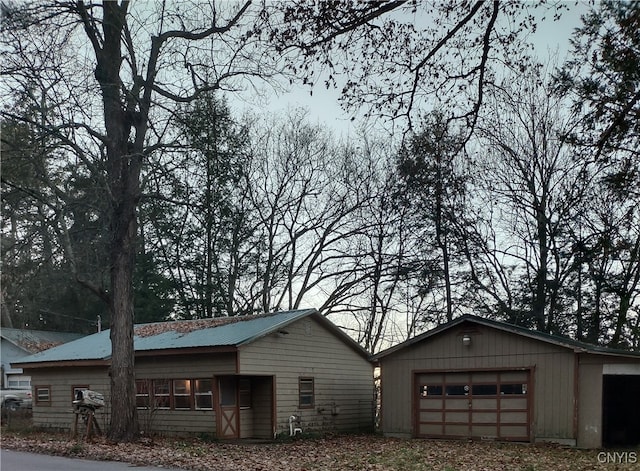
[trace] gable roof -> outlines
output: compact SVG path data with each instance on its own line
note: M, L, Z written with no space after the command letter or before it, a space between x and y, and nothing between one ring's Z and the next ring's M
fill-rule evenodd
M163 322L134 325L134 349L137 354L151 354L159 351L180 353L180 349L209 348L236 348L283 329L288 325L305 317L312 316L366 358L368 358L367 352L345 333L314 309L304 309L249 316ZM109 362L111 355L110 329L49 350L22 358L13 364L21 367L50 366L54 363L66 362Z
M598 346L574 340L569 338L533 330L507 323L488 319L472 315L464 315L408 340L383 351L373 356L374 361L388 356L400 350L423 341L464 323L476 324L526 337L551 344L570 349L577 353L592 353L608 355L626 356L631 357L640 358L640 352L635 352Z
M23 329L2 327L0 330L0 337L24 351L26 353L37 353L80 338L87 334L71 332L63 332Z

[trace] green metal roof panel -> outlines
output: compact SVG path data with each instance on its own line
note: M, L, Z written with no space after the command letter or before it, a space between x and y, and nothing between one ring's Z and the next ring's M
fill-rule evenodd
M81 338L35 354L27 356L14 363L33 363L53 361L78 360L94 360L108 358L111 353L111 347L109 335L109 330L86 336Z
M146 351L200 347L241 346L276 331L297 320L318 312L314 309L279 312L274 314L242 317L207 319L188 321L176 321L135 325L134 347L136 351ZM111 357L110 331L106 330L54 348L20 359L17 363L23 364L47 362L91 360L105 360Z
M0 330L0 336L5 339L24 350L34 353L68 342L78 339L86 335L86 334L71 332L63 332L23 329L2 327Z

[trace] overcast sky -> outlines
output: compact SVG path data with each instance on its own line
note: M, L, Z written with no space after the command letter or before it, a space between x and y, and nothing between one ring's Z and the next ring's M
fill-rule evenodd
M311 95L308 87L300 85L294 85L288 93L277 94L269 93L271 97L268 102L260 103L258 110L265 109L275 113L286 113L287 109L301 107L308 109L311 121L326 125L334 129L340 134L346 135L354 130L350 119L352 114L344 112L340 107L338 101L340 95L338 90L332 89L326 90L319 79L319 85L315 86ZM560 64L569 52L569 39L571 34L580 23L580 17L589 10L588 4L583 1L579 2L564 2L570 10L564 11L560 21L553 21L551 13L539 13L538 17L547 16L544 20L539 21L537 31L529 36L528 41L534 44L540 60L555 54ZM250 105L238 104L238 111ZM359 125L357 120L354 125Z

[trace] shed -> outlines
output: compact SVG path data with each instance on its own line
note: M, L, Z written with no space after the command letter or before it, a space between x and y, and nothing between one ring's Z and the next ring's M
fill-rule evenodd
M308 309L253 316L179 321L136 325L134 330L135 366L138 411L142 430L152 433L173 434L206 434L223 439L250 438L266 439L278 434L290 434L292 425L306 432L346 431L371 429L373 422L373 368L367 352L337 326L313 309ZM31 374L34 392L33 425L40 428L70 429L73 423L72 402L78 389L89 389L104 393L106 406L97 417L104 429L108 427L110 413L109 372L111 349L109 331L104 331L41 353L24 358L17 364Z
M12 368L11 363L27 355L39 352L82 337L86 334L67 332L61 332L3 327L0 330L0 359L2 367L2 388L30 388L31 384L30 376L25 374L21 368Z
M596 448L604 446L634 446L640 442L640 354L595 346L471 315L465 315L382 352L374 357L381 369L381 429L386 436L499 440L534 442L548 441L586 448Z

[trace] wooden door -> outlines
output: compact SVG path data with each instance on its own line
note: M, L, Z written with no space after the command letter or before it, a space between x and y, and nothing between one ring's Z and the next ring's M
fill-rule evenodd
M218 398L217 405L218 415L217 419L218 437L222 439L234 439L239 437L239 413L238 402L237 379L233 376L218 377Z

